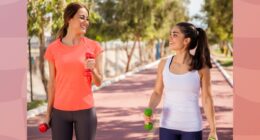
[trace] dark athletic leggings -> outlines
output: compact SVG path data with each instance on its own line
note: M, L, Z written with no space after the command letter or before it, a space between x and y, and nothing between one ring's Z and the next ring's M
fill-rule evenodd
M51 122L52 136L52 140L72 140L73 134L73 126L75 130L76 139L79 140L95 140L96 131L97 123L96 113L94 108L84 110L74 111L64 111L53 108Z
M160 140L202 140L202 131L191 132L187 132L176 130L169 129L163 128L160 127L159 130L159 134Z

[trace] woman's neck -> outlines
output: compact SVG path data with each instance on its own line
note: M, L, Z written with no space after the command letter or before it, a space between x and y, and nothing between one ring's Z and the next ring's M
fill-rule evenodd
M65 37L63 39L62 37L62 42L67 45L70 46L78 45L80 42L80 40L83 35L73 33L72 31L68 30L68 31Z
M188 51L184 51L180 52L176 52L176 55L174 57L174 62L180 64L190 64L192 56L191 55Z

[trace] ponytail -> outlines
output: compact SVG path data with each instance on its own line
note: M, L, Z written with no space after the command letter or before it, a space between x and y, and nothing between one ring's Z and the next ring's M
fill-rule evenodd
M59 36L57 37L61 39L66 36L67 32L68 24L64 24L59 31L57 36Z
M207 37L205 31L201 28L196 28L197 32L197 47L191 63L191 67L192 71L194 69L199 70L204 67L207 66L208 68L212 68L212 66L210 58L210 53L208 43Z
M184 34L185 38L190 38L191 40L191 41L188 47L188 50L192 50L196 48L196 50L194 56L192 56L192 60L190 66L190 70L199 70L204 67L212 68L212 65L210 59L210 54L207 37L205 31L201 28L196 28L193 24L186 22L181 22L176 24L176 26L178 26L183 34Z

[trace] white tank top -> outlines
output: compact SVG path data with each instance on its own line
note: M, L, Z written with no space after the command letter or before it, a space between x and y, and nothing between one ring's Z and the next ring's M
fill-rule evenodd
M185 131L189 132L202 130L202 117L200 109L198 99L199 101L200 85L200 77L197 69L183 74L175 74L170 71L169 67L173 57L169 57L166 62L163 72L164 96L163 103L163 107L160 122L160 127L177 130Z

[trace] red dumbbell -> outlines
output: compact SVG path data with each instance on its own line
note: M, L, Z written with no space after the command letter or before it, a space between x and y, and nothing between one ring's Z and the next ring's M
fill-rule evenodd
M91 83L92 79L92 70L90 69L85 69L85 75L90 83ZM85 58L88 59L94 59L94 55L91 53L87 52L85 55Z
M45 123L41 123L43 124L40 124L38 128L41 133L45 133L49 128L49 126Z

